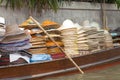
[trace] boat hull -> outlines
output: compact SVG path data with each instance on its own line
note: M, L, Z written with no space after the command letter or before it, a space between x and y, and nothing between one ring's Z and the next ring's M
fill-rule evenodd
M18 79L30 79L38 77L41 78L41 77L53 75L63 73L69 72L77 70L73 64L73 63L70 62L69 59L65 58L61 58L63 59L59 59L45 62L34 63L28 64L24 64L18 65L8 66L0 67L0 79L7 79L11 80ZM96 66L107 63L112 62L114 62L120 60L120 47L112 49L111 49L98 52L87 55L81 56L73 57L73 59L80 67L80 68L84 70L89 68L90 67Z

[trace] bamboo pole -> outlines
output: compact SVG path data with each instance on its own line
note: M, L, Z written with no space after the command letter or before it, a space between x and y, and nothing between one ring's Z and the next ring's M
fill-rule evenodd
M65 53L65 54L68 58L74 65L81 73L81 74L85 74L84 73L81 68L77 65L71 57L71 56L66 53L65 52L56 42L47 32L48 31L45 31L43 27L40 27L42 26L38 23L40 22L38 22L33 18L30 16L30 17L37 26L51 39L51 41L53 41L60 50L64 53Z

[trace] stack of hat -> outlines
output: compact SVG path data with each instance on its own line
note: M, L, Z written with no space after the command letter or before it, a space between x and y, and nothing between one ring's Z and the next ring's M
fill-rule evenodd
M45 38L42 36L38 36L36 37L32 37L30 41L32 45L32 46L28 51L34 54L45 53L47 53L47 48L45 44Z
M5 33L5 19L2 17L0 17L0 41L3 40Z
M27 20L22 23L19 27L23 28L28 30L32 37L30 41L32 45L32 46L28 51L33 54L46 53L47 53L47 49L45 43L45 38L43 36L42 37L40 33L42 32L40 28L35 24L31 18L28 18Z
M19 25L19 27L27 29L37 28L38 26L33 22L31 18L28 18L28 19Z
M106 30L104 30L105 40L105 44L106 48L112 48L113 46L113 41L112 37L108 31Z
M4 53L5 52L14 52L15 50L15 52L20 50L29 49L31 47L31 43L30 45L29 41L31 37L31 36L24 31L18 28L18 25L14 24L16 25L7 26L6 29L6 30L3 40L0 41L0 51Z
M62 26L59 28L57 29L61 31L62 36L62 40L64 44L64 49L66 53L72 56L80 53L78 52L77 39L77 27L75 27L74 23L72 21L68 19L64 21Z
M81 55L88 54L91 52L97 51L100 50L101 46L102 46L102 42L104 42L104 36L102 31L98 31L98 28L94 27L93 25L91 26L88 21L85 21L83 27L84 25L84 27L78 30L78 43L77 41L79 49L79 50L81 54Z
M43 22L41 26L48 32L49 36L53 38L59 46L63 47L63 44L61 40L61 32L56 29L59 28L59 24L49 20L47 20ZM47 49L49 54L55 54L62 53L62 51L57 47L55 43L51 41L49 37L43 32L44 33L40 33L45 37L46 41L46 43Z

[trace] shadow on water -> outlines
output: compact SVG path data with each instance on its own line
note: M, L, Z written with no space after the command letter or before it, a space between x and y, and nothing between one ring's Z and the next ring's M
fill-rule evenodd
M120 65L116 65L116 66L108 68L102 70L98 70L87 73L83 74L85 75L80 74L68 75L68 76L54 77L50 79L45 79L48 80L120 80Z

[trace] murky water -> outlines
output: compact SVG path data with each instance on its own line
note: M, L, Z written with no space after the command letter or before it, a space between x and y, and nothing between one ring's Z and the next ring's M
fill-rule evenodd
M71 75L58 77L53 78L49 79L45 79L48 80L120 80L120 65L115 65L117 66L110 67L106 69L107 68L100 70L94 71L88 72L90 73L85 73L84 75L78 74Z

